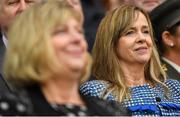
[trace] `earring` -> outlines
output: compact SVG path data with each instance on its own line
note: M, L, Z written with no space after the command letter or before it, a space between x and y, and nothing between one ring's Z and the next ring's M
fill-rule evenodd
M171 42L170 47L173 47L175 45L172 43Z

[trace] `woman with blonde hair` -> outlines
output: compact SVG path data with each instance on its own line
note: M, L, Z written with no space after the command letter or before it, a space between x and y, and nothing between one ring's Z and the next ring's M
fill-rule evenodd
M8 34L9 43L6 55L4 67L4 73L6 78L19 93L20 96L26 98L29 102L29 106L32 106L33 115L61 115L74 116L97 115L121 115L121 109L116 107L116 106L94 98L89 98L85 96L80 95L78 90L80 82L86 80L89 75L91 63L91 58L87 51L87 44L84 38L83 30L82 25L82 15L74 10L65 0L51 0L47 1L44 1L34 6L23 13L14 21L10 30Z
M129 5L122 5L114 10L110 12L105 16L101 22L97 32L95 44L93 48L93 76L98 80L89 81L82 85L80 89L82 94L97 97L108 100L115 100L122 103L126 107L128 107L131 111L133 115L153 115L157 116L160 115L164 116L169 115L180 115L180 83L175 80L166 80L166 74L161 65L155 44L153 38L153 33L150 20L146 12L137 7Z

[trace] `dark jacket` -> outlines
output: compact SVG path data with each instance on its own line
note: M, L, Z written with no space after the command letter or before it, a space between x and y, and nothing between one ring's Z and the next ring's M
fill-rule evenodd
M0 32L0 93L7 92L8 92L10 91L9 87L3 77L3 72L2 74L3 70L2 72L3 62L4 56L6 48L3 42L1 31Z
M106 102L106 101L95 98L83 96L81 96L85 103L88 109L90 117L91 116L99 115L101 116L122 115L130 115L129 111L127 110L119 104L115 102ZM48 115L50 116L55 115L57 116L60 115L62 116L66 114L63 112L58 112L50 106L50 105L45 98L41 91L39 87L34 85L35 86L28 87L27 90L27 94L29 98L32 105L32 108L34 112L33 116L34 115L39 115L43 116Z
M87 39L88 46L88 50L90 53L92 49L94 44L96 33L100 22L104 16L105 14L105 9L104 9L100 0L81 0L83 10L85 19L84 26L86 39Z
M178 71L168 63L162 59L161 58L162 65L166 67L167 68L167 72L166 72L168 76L168 78L173 79L180 81L180 73L178 73Z
M6 48L3 42L3 40L2 35L0 30L0 73L2 73L3 61Z

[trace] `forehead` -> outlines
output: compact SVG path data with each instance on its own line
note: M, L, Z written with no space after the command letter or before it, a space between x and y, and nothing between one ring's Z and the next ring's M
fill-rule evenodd
M148 22L146 17L142 12L138 11L136 11L135 14L135 18L133 22L136 24L137 23L142 24L146 25L144 24L148 25Z

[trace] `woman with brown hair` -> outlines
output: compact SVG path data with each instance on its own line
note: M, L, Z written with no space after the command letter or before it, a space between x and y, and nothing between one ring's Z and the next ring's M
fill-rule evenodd
M166 80L166 75L163 69L162 69L157 50L154 42L153 35L152 27L147 13L139 8L134 6L128 5L122 5L114 10L110 12L105 16L101 22L97 32L95 44L93 48L93 75L97 80L90 81L82 85L80 89L82 94L97 97L108 100L115 100L122 103L126 107L127 107L131 110L133 115L148 115L161 116L172 115L180 115L180 83L175 80Z

